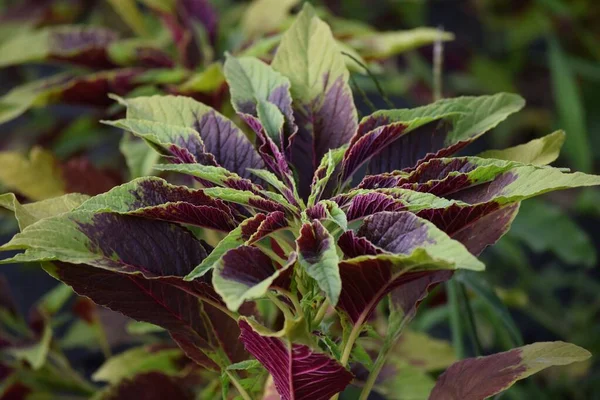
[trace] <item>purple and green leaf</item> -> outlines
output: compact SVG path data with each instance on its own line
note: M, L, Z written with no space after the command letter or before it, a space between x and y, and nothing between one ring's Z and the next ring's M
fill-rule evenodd
M111 122L111 124L128 130L134 134L140 136L169 154L179 163L198 163L206 165L220 166L244 178L252 178L247 168L262 169L264 164L260 156L243 132L229 120L215 110L190 98L178 96L154 96L118 100L127 107L127 119Z
M272 64L273 68L291 81L291 91L293 102L294 120L299 130L290 138L291 146L291 160L299 176L299 193L304 198L308 198L311 180L319 162L328 151L345 145L355 132L357 125L357 113L353 102L352 93L348 84L349 74L342 55L329 27L317 17L315 10L306 3L294 23L283 36Z
M580 362L590 358L591 354L586 350L572 344L561 342L539 342L505 352L482 357L462 360L449 367L438 379L429 398L431 400L449 400L453 399L478 400L488 398L509 388L517 381L528 377L548 367L560 365L568 365L575 362Z
M335 360L324 354L316 352L307 346L298 344L289 344L280 338L262 335L254 329L246 320L242 319L239 323L242 333L240 337L246 348L269 372L273 378L275 386L282 400L304 399L327 400L344 389L353 380L353 375Z
M326 295L332 305L337 304L342 287L338 266L339 260L334 238L327 230L319 220L313 220L309 223L306 223L301 227L299 236L296 241L298 252L298 258L299 264L309 276L315 280L317 285Z
M413 109L391 110L385 110L379 111L363 119L360 124L353 142L377 129L424 118L432 120L443 118L444 123L430 123L422 126L409 134L405 134L389 145L378 155L374 156L369 165L370 173L377 174L410 168L430 158L450 156L470 143L486 132L493 128L513 113L519 111L524 105L523 99L517 95L507 94L500 94L492 96L464 97L441 100L431 104Z
M32 62L49 61L61 61L88 66L94 68L108 68L116 66L110 59L108 53L108 46L117 41L119 34L106 28L96 27L62 26L25 31L4 41L0 47L0 67L4 67Z
M340 239L343 249L349 249L353 257L340 262L339 269L342 282L342 288L338 308L346 313L354 324L362 324L370 314L381 299L392 290L426 276L437 270L467 269L480 270L484 268L483 264L468 252L463 245L449 237L431 223L416 216L409 212L380 212L366 218L355 236L351 234ZM360 250L365 252L359 255Z
M107 94L112 93L123 95L128 93L139 85L134 79L144 71L136 68L127 68L98 72L85 75L69 73L64 73L48 78L28 83L13 89L0 98L0 124L9 121L21 115L31 108L60 103L83 105L98 107L106 107L112 104Z
M292 253L284 265L280 265L274 260L257 247L243 245L230 250L221 257L217 264L213 273L212 282L215 290L221 297L230 310L235 311L246 301L264 297L272 286L285 285L290 280L285 278L288 270L296 262L296 254Z
M172 185L159 178L150 177L137 179L117 187L104 194L96 196L82 205L78 210L97 211L108 211L123 214L138 216L150 219L167 221L203 227L228 232L234 229L243 218L237 214L236 210L221 200L212 198L205 194L203 190Z

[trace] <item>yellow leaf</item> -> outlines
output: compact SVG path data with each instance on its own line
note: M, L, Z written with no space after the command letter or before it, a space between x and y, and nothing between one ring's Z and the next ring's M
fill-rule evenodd
M5 152L0 152L0 183L8 189L19 193L27 197L32 200L42 200L59 196L65 193L65 184L62 177L60 166L51 153L39 148L33 148L28 157L18 152L9 151Z

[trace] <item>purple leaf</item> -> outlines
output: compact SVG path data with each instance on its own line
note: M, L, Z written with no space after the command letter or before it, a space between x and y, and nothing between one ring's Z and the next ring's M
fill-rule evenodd
M481 400L486 399L509 388L517 381L525 378L551 366L570 364L588 359L592 356L588 351L572 344L558 341L556 342L539 342L521 347L505 352L482 357L465 359L455 363L446 370L438 379L429 398L431 400L450 400L454 399L475 400Z
M369 163L369 172L374 174L381 173L413 167L426 160L435 157L442 157L452 155L470 143L469 141L464 141L456 143L450 146L444 144L448 134L452 129L452 124L445 120L440 120L428 123L418 128L389 145L383 147L381 152L374 156Z
M345 145L356 131L357 123L357 115L348 81L349 75L344 58L339 49L338 45L329 28L317 15L315 11L309 4L305 4L292 26L284 34L272 63L272 67L290 80L295 122L298 127L297 133L290 138L291 148L291 160L298 174L299 184L298 190L301 197L308 198L312 179L320 161L328 151ZM305 73L310 70L310 74Z
M289 150L289 139L297 132L297 127L294 121L290 91L290 81L267 64L257 59L246 57L236 58L228 55L223 69L230 88L232 105L238 114L244 118L257 133L264 131L279 147L283 151Z
M453 275L453 271L439 270L441 271L433 271L409 282L395 289L391 293L391 304L394 310L401 313L405 324L415 316L419 304L435 286L450 279Z
M137 320L148 322L165 328L188 356L198 363L208 368L217 369L217 365L211 358L217 345L211 329L202 317L202 305L198 297L214 298L214 293L208 285L200 283L187 283L176 277L146 279L138 274L124 274L80 264L76 265L56 262L49 267L51 274L72 287L78 294L88 297L98 304ZM222 313L219 317L211 319L211 324L218 326L226 322L229 317ZM186 291L179 289L186 286Z
M116 271L131 273L140 272L145 276L150 278L156 276L185 276L207 256L207 251L191 232L181 226L162 221L152 220L132 216L110 213L94 213L90 222L84 222L73 216L71 220L90 242L86 244L91 254L97 255L96 264Z
M350 230L343 233L338 240L338 245L347 258L353 258L365 255L375 255L383 253L383 251L374 245L367 239L356 235L353 231Z
M259 283L272 276L277 269L270 257L257 248L250 246L241 246L231 250L224 255L222 260L223 266L220 272L220 276L225 279L238 282L250 287Z
M524 105L524 100L516 95L502 93L494 96L462 97L451 99L444 99L431 104L413 109L393 110L385 110L379 111L363 119L358 129L356 138L362 138L370 132L384 126L396 123L416 123L411 132L403 135L397 140L384 148L381 153L374 157L369 166L369 172L376 174L413 167L432 158L451 156L505 119L511 114L521 109Z
M349 147L344 156L343 163L342 182L346 182L363 164L376 155L385 148L389 148L393 142L406 132L408 125L401 123L396 123L379 127L369 132L359 136L361 132L359 127L359 133L353 137ZM396 155L395 159L402 156Z
M205 194L203 190L192 189L182 186L171 185L159 178L150 177L137 179L123 185L114 188L105 194L94 197L85 203L79 210L98 211L109 211L132 215L142 216L149 219L155 219L211 228L227 232L235 228L243 218L237 214L231 206L220 200L212 198ZM115 202L113 198L119 198L120 202Z
M417 215L430 221L454 239L462 243L473 255L478 255L488 246L495 244L508 230L519 209L519 203L502 206L493 200L489 202L473 205L463 205L455 204L443 209L426 209L418 212Z
M280 287L288 291L290 280L290 268L296 260L296 254L292 253L287 263L282 267L257 247L243 245L228 251L220 260L213 276L213 286L231 311L237 311L245 301L262 297L272 287Z
M274 211L276 212L269 213L252 234L247 240L248 244L252 244L258 241L279 230L284 229L289 227L289 223L286 218L284 213L280 211Z
M353 323L362 324L369 316L382 297L394 289L408 284L419 285L416 281L427 282L429 274L437 274L436 270L463 268L478 270L484 266L460 244L454 241L433 225L409 212L381 212L366 217L356 236L352 233L346 233L340 237L339 245L345 253L358 257L340 261L339 268L342 284L342 291L338 307L348 314Z
M239 324L242 333L240 337L246 348L267 370L272 375L277 391L283 400L327 400L337 393L341 392L353 379L353 375L336 361L323 354L315 352L305 345L291 344L290 348L280 339L275 337L263 336L254 330L249 323L244 320L240 320Z
M130 131L157 146L173 156L177 162L188 163L199 163L204 165L219 166L244 178L256 179L248 169L264 169L264 163L252 144L240 129L225 117L213 109L190 98L178 96L154 96L150 97L138 97L131 99L119 99L120 102L127 106L127 119L111 122L114 125Z
M354 324L362 324L367 320L381 299L394 289L403 287L424 279L435 271L410 272L393 275L390 264L375 258L363 260L359 263L348 261L341 261L339 266L342 283L342 290L337 307L345 312Z
M124 380L118 383L115 387L111 387L108 392L103 394L102 399L107 400L126 400L134 398L141 400L159 400L163 399L178 400L193 400L195 397L193 390L185 385L183 379L169 376L159 372L146 372Z
M331 149L335 149L347 143L353 135L356 128L355 110L352 97L346 90L346 83L341 77L336 80L324 95L320 102L295 106L295 119L299 131L291 139L292 162L299 174L299 192L302 197L307 197L310 193L310 185L314 174L322 157ZM329 76L323 76L323 86L327 88Z
M314 279L321 290L326 294L332 305L337 303L341 289L341 282L338 269L339 258L335 246L335 239L322 224L319 220L314 220L309 223L303 224L300 230L300 234L296 240L297 247L299 254L299 264L310 277Z
M50 104L75 104L79 106L106 107L112 103L108 96L109 93L126 94L138 86L134 79L144 71L140 69L128 68L123 69L104 71L85 75L69 73L60 74L53 77L32 82L15 88L2 97L0 101L2 105L3 112L0 116L0 123L17 117L31 108L44 106Z
M383 211L400 211L406 207L399 201L390 196L380 193L373 192L373 193L355 195L350 202L346 211L347 219L350 221L362 218Z
M209 0L179 0L178 2L180 14L188 27L188 29L193 30L193 23L201 22L212 43L216 39L218 24L218 17Z
M260 142L258 151L266 165L280 178L286 186L283 194L292 204L297 205L297 202L295 194L296 188L295 180L284 155L273 141L267 134L260 121L256 118L249 115L241 114L242 118L252 129L256 134Z

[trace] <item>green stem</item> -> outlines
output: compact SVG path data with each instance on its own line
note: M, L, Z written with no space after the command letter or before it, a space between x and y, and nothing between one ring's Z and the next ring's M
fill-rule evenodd
M299 317L303 317L304 315L304 311L303 313L302 307L296 295L292 293L290 293L290 294L288 297L291 301L294 306L296 313Z
M325 299L326 300L322 303L315 316L313 323L316 327L318 327L322 321L330 305L329 300Z
M73 369L68 360L63 354L59 352L54 350L50 350L48 354L48 358L53 361L56 365L61 374L71 379L73 383L77 384L83 393L92 394L96 392L97 388L85 380L77 371Z
M469 333L474 349L476 355L479 356L483 355L481 343L478 336L473 310L469 299L467 295L466 289L464 284L460 283L458 286L460 290L461 297L466 310Z
M378 80L368 67L358 59L352 55L346 52L342 52L342 54L350 58L364 69L367 73L374 83L379 93L388 107L392 109L396 108L394 104L390 100L380 84Z
M227 374L231 380L232 383L236 388L241 397L245 400L253 400L243 387L239 381L236 375L234 374L230 371L226 371Z
M390 352L400 336L408 322L410 321L410 318L403 318L397 323L389 322L386 337L380 350L376 360L364 386L363 386L359 400L367 400L372 389L376 382L378 376L385 363Z
M362 324L357 322L353 327L344 348L340 361L341 365L345 367L348 362L354 345L359 336L362 329Z
M385 364L388 355L392 347L391 342L385 344L380 351L371 371L370 372L368 378L363 387L360 395L359 400L367 400L372 389L381 370Z
M354 88L361 96L366 105L371 109L371 112L375 112L377 109L373 103L370 100L367 95L364 91L358 84L356 80L352 74L350 74L350 79L352 84Z
M446 283L450 314L450 323L452 335L452 341L455 352L458 359L462 359L464 355L463 332L460 315L461 313L458 292L458 281L453 278Z

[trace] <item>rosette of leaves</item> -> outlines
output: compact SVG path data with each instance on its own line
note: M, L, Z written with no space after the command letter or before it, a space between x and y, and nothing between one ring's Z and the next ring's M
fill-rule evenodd
M139 178L86 201L67 212L39 220L15 236L2 250L25 250L2 263L44 261L46 271L96 303L129 316L164 328L191 360L218 375L225 399L230 388L247 400L275 392L283 399L328 399L339 394L356 379L348 366L360 364L370 372L360 395L364 400L375 386L389 351L431 288L451 278L455 270L481 271L485 267L476 257L508 230L522 200L554 190L600 184L600 177L548 167L558 150L550 138L482 156L451 157L525 105L519 96L507 94L447 99L416 109L381 110L358 121L345 63L329 28L307 4L284 36L270 66L255 58L227 58L224 69L235 111L256 135L256 143L251 142L234 123L210 107L186 97L158 96L118 99L128 110L125 118L107 123L135 134L171 163L157 166L160 171L175 171L190 177L190 186L175 185L156 177ZM551 365L563 365L589 358L587 350L562 342L538 343L487 357L463 360L449 367L426 396L432 399L483 399L505 390L515 382ZM356 340L377 332L370 320L374 314L386 316L384 343L375 363L365 362ZM388 307L376 309L384 298Z

